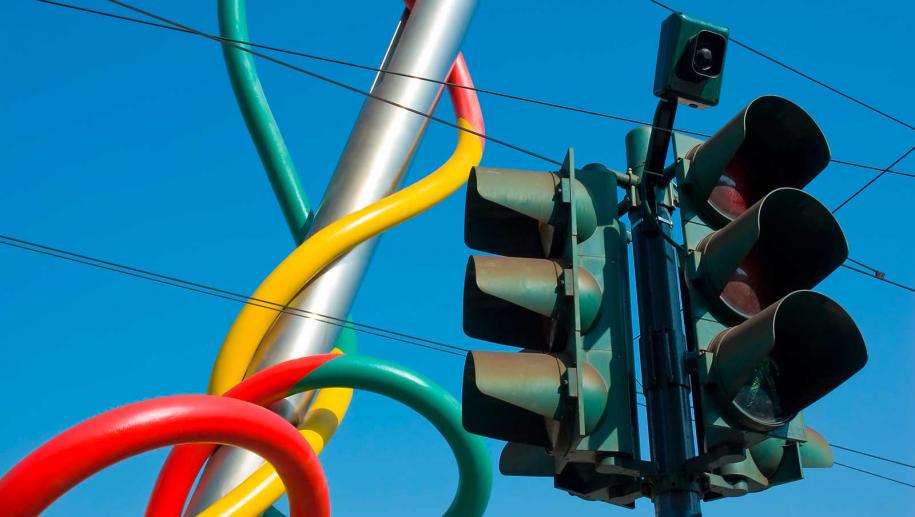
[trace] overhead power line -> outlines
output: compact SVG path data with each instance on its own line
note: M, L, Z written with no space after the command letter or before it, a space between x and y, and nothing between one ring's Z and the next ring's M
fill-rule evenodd
M899 163L915 150L915 146L913 146L891 163L889 166L882 170L874 177L866 183L832 210L833 214L842 208L882 177L887 171Z
M247 296L228 290L151 271L10 236L0 234L0 244L14 248L85 265L202 294L232 301L256 306L292 316L312 319L340 327L395 341L461 357L471 351L466 348L402 332L287 306L266 300ZM829 444L835 448L914 469L915 465L840 445ZM641 382L636 378L637 385L642 386ZM644 406L641 402L637 404Z
M195 292L206 295L255 306L296 317L311 319L339 327L400 342L462 357L471 350L465 348L434 340L341 318L288 306L271 301L247 296L239 293L195 282L81 254L5 235L0 235L0 244L19 249L81 264Z
M729 40L740 47L781 67L822 87L838 95L911 130L915 130L914 126L900 119L830 85L814 77L743 42L730 36ZM647 0L650 2L670 12L680 12L673 8L656 0Z
M218 36L206 33L123 2L116 0L108 0L109 2L151 18L173 26L195 35L218 42L302 74L311 77L383 103L388 104L460 131L485 139L489 142L500 145L555 165L561 166L562 163L546 156L513 144L504 140L469 129L450 121L385 98L337 80L309 70L261 52L256 51L239 44L229 42ZM48 0L38 0L44 2Z
M862 473L878 478L896 483L910 487L915 488L915 484L909 483L901 480L886 476L870 471L849 465L835 461L834 460L834 465L840 466L857 472Z
M469 86L415 75L392 71L377 67L352 62L340 59L248 41L227 38L210 34L206 36L224 43L232 43L324 62L370 71L409 78L469 90L483 94L606 119L647 126L666 131L666 128L657 128L647 121L625 116L613 114L551 101L522 96L495 90ZM174 26L75 5L51 0L35 0L41 3L73 10L81 12L191 35L199 36L198 32ZM869 170L884 171L883 168L851 161L831 159L833 163ZM708 138L710 134L694 130L674 128L673 132ZM885 173L906 177L915 178L915 173L904 172L890 169Z
M841 267L878 280L904 290L915 293L915 288L886 278L884 272L876 270L869 271L845 264L842 264Z
M830 443L831 447L853 453L869 457L875 459L895 464L901 466L915 469L915 464L907 463L881 456L859 450L850 448L836 444Z

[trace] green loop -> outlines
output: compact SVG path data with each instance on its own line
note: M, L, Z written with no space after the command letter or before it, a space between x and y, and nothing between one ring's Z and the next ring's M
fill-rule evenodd
M237 47L248 47L236 43L228 42L222 44L224 58L235 97L285 218L297 244L304 241L311 223L312 215L307 198L302 188L292 159L268 103L257 74L254 57ZM223 38L240 41L248 41L248 33L245 0L218 0L218 13L220 33Z
M488 451L482 438L465 431L462 425L460 403L445 390L424 376L388 361L362 355L344 355L329 361L305 377L290 390L290 395L314 389L337 387L346 387L370 391L399 401L424 416L443 436L451 448L458 463L459 477L458 487L452 503L444 515L448 517L465 517L482 516L488 504L492 483L492 471Z

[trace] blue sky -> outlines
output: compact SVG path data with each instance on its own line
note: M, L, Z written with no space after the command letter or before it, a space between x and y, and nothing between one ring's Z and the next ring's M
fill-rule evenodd
M293 245L234 102L217 45L185 35L84 15L32 2L7 4L0 28L6 39L0 109L0 234L6 234L240 292L251 292ZM204 391L215 354L239 307L229 302L0 246L0 341L7 365L0 381L6 424L0 427L0 471L5 471L29 451L75 423L116 406L161 395ZM660 23L668 13L644 0L537 2L481 2L463 47L476 85L642 119L651 117L655 101L651 89ZM679 9L729 27L732 35L912 123L915 107L904 100L915 80L909 24L915 9L908 2L754 1L671 2ZM871 359L862 372L805 413L807 422L833 442L912 462L915 343L915 295L845 270L839 270L818 287L848 309L866 337ZM336 515L436 515L446 508L456 485L456 469L448 447L429 424L398 403L358 392L349 416L323 457ZM462 241L463 190L425 214L385 234L353 308L354 320L472 348L490 347L462 336L460 303L467 250ZM834 158L886 166L912 145L914 133L732 45L728 55L721 103L716 109L681 111L677 126L711 132L759 94L782 94L808 110L828 137ZM398 2L353 2L343 12L335 2L273 2L250 5L252 40L372 65L379 62L400 12ZM321 197L363 98L262 62L262 81L313 204ZM705 505L704 515L900 515L911 509L912 489L838 468L809 471L808 479L759 494ZM625 167L623 137L631 125L485 96L481 98L489 134L558 159L572 145L579 160ZM880 268L899 282L915 285L908 201L915 192L914 179L887 175L838 213L853 257ZM164 450L125 461L83 483L53 506L47 515L140 515ZM496 476L490 515L626 514L627 510L579 500L553 489L548 480ZM459 396L462 359L369 336L359 336L361 351L416 368ZM833 164L807 190L833 207L873 176L871 172ZM406 181L414 181L446 159L456 138L453 129L431 124ZM216 31L215 3L168 0L140 5L207 31ZM541 169L548 164L491 144L483 160L486 165ZM837 460L913 482L913 471L836 450ZM298 64L366 89L372 74L303 60ZM650 503L643 499L632 515L653 515ZM895 168L915 173L915 155ZM114 10L107 2L84 0L82 5ZM502 443L488 442L495 461ZM446 101L438 114L452 117Z

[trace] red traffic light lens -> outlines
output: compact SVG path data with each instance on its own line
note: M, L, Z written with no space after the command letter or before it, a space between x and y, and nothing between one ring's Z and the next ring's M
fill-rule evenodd
M751 194L750 169L745 163L742 156L738 154L729 163L711 191L708 202L714 209L729 219L733 220L748 209L758 198Z

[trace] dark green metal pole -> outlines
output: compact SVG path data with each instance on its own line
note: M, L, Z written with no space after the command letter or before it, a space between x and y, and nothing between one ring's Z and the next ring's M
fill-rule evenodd
M630 214L641 337L640 346L643 387L646 399L651 456L658 469L652 477L653 487L652 496L658 517L700 517L699 488L697 480L686 473L685 462L696 454L689 408L690 385L686 367L686 343L682 328L679 307L677 250L670 236L672 201L667 194L667 184L662 175L676 108L676 100L661 99L652 125L669 130L641 127L630 131L626 138L627 162L630 169L641 177L638 199L634 199Z

